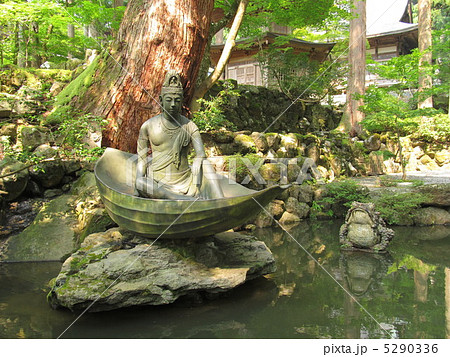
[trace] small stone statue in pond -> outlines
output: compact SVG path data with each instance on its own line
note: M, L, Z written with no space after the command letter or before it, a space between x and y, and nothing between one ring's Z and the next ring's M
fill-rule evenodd
M149 119L141 126L138 141L138 159L136 175L136 188L142 197L182 200L192 200L198 197L207 199L224 197L212 164L207 160L202 140L197 126L181 114L181 108L183 100L183 88L179 74L173 70L169 70L165 77L161 92L160 99L162 113ZM191 142L195 152L192 168L188 163L188 152ZM148 154L150 147L152 153L150 157Z
M373 252L385 252L387 246L394 236L394 231L388 228L378 212L375 211L375 207L373 203L367 203L353 202L351 207L347 213L344 224L340 227L340 238L341 248L345 250L359 250Z

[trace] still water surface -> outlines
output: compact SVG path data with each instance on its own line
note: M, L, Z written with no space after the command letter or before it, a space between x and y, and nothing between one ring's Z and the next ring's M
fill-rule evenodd
M395 229L396 235L389 249L390 254L343 253L339 251L338 236L340 221L305 222L290 230L290 235L278 229L260 229L254 233L270 247L277 261L277 272L267 278L254 280L218 299L194 306L177 305L85 314L64 334L63 338L382 338L391 336L397 338L450 338L450 227L417 228L399 227ZM46 304L46 283L59 273L60 263L18 263L0 265L0 338L57 338L78 315L68 311L53 310ZM302 249L300 245L321 263L326 272ZM343 289L351 293L361 305L354 301Z

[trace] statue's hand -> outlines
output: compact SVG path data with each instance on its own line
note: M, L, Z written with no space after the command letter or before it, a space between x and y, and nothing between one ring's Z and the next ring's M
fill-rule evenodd
M202 185L201 184L201 169L204 158L198 157L200 158L195 157L197 158L194 158L192 167L191 168L194 180L194 184L198 186Z

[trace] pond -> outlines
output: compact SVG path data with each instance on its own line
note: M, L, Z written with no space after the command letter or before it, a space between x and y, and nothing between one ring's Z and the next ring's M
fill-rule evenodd
M269 246L277 260L277 272L265 278L254 280L217 299L196 305L175 304L171 306L152 307L85 314L64 333L63 338L389 338L450 338L450 227L397 227L395 237L389 249L389 254L345 253L339 251L338 234L341 221L303 222L286 233L280 229L259 229L253 233ZM57 338L79 315L63 310L51 310L46 301L46 283L58 274L61 263L16 263L0 265L0 338Z

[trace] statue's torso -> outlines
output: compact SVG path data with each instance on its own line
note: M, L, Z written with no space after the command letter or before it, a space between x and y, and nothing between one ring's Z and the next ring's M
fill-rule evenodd
M150 119L147 128L148 136L152 151L153 158L155 159L160 155L164 155L172 151L173 149L175 139L179 131L183 130L182 128L171 123L168 124L164 123L164 119L161 114ZM180 153L180 164L178 168L175 167L174 163L171 164L176 171L184 171L189 167L187 158L188 150L188 146L183 146ZM179 124L185 124L190 121L181 115L180 117Z

